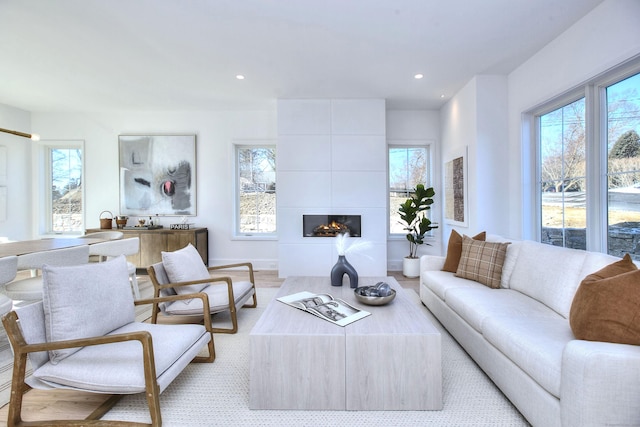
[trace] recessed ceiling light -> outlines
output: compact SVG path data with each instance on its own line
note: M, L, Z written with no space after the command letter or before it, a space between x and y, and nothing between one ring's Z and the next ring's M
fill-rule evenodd
M442 94L441 93L440 98L445 98L445 96L446 95Z
M245 76L240 74L236 75L236 78L239 80L244 80L245 78Z
M419 74L415 74L414 77L416 79L421 79L425 76L423 74L417 73Z

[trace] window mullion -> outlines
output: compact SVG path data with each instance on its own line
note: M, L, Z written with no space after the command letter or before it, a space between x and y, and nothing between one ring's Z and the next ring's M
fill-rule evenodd
M605 99L604 94L604 89L589 85L585 91L585 136L587 169L586 174L586 217L587 221L586 238L586 250L606 252L607 233L606 229L607 219L607 163L606 108L603 108Z

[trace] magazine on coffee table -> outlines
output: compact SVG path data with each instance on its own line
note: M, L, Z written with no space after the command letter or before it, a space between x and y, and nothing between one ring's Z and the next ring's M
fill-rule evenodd
M278 298L277 300L291 306L307 312L340 326L344 326L370 315L371 313L354 307L340 299L336 299L328 294L320 294L305 291Z

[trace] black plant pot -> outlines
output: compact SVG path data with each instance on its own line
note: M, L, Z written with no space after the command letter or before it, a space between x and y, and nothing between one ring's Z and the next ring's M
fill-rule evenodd
M338 261L336 263L333 267L331 273L331 286L342 286L343 277L346 273L349 278L351 288L356 288L358 285L358 275L355 269L346 259L344 255L339 255Z

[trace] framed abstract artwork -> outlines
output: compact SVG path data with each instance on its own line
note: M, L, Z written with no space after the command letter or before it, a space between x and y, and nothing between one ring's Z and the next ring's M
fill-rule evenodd
M449 161L444 164L444 185L445 205L444 218L447 223L456 225L467 226L468 224L466 198L467 189L466 174L466 146L465 152Z
M120 213L124 215L141 216L169 215L184 216L196 216L196 135L119 135L120 193Z

